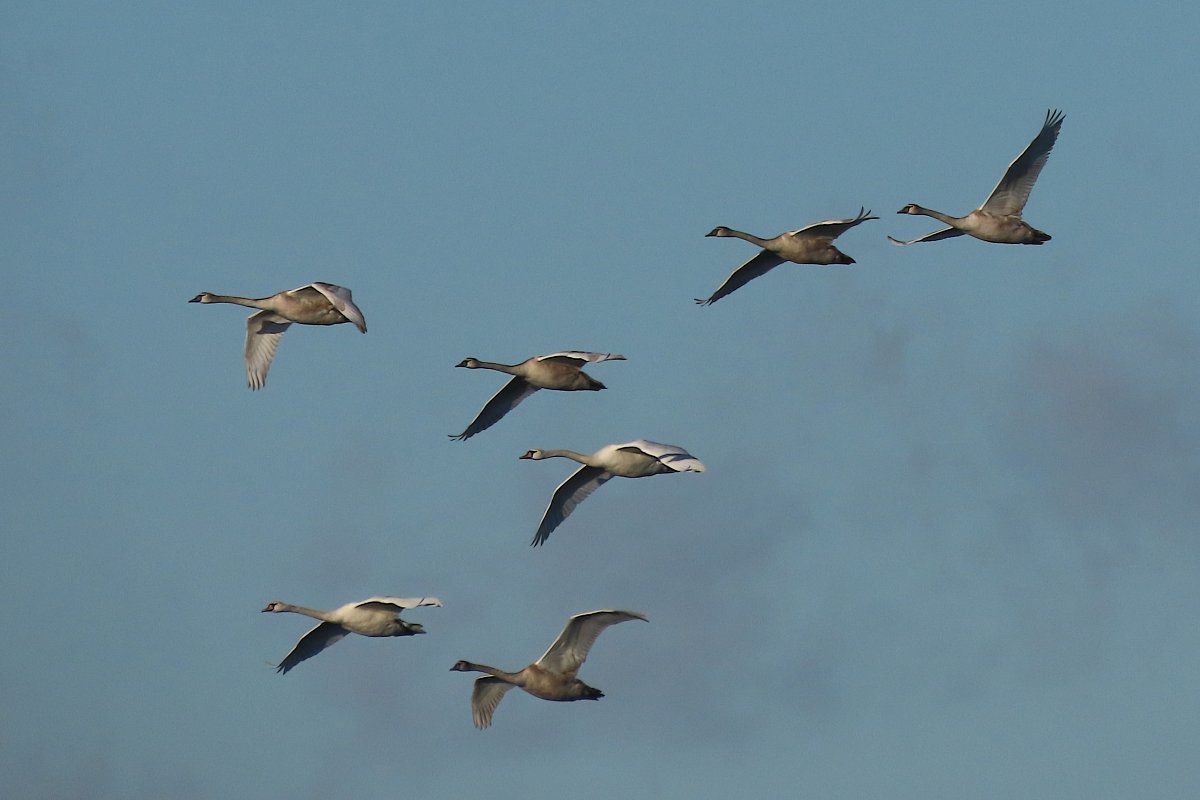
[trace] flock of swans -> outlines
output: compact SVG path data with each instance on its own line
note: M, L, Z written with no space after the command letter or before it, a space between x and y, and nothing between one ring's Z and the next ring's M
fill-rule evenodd
M556 701L599 699L604 694L575 677L599 634L612 624L648 618L635 611L604 609L572 615L555 641L539 659L514 673L460 659L450 670L485 673L475 681L471 699L473 723L480 729L489 727L495 710L509 688L517 687L538 698ZM1021 213L1058 137L1065 114L1050 109L1038 134L1010 164L984 203L963 217L956 217L909 203L898 214L930 216L946 226L911 240L888 239L899 246L938 241L966 234L989 243L1041 245L1052 238L1024 221ZM234 304L259 309L247 319L244 361L250 389L262 389L281 337L291 324L318 325L352 324L366 334L366 321L347 288L316 282L260 299L201 292L189 302ZM582 501L609 479L704 471L704 464L681 447L639 439L605 446L589 455L565 449L529 449L520 459L568 458L582 465L555 489L530 544L539 547ZM462 442L492 427L537 390L598 391L607 387L581 370L589 364L626 359L622 354L565 351L533 357L512 365L465 358L456 367L499 371L513 377L489 399L463 432L450 437ZM399 618L404 609L442 605L435 597L411 598L376 596L326 612L272 600L262 612L302 614L318 620L276 667L283 674L350 633L371 637L411 636L425 633L423 626ZM850 265L856 262L832 244L841 234L866 221L879 219L863 208L854 218L823 221L767 239L719 225L706 236L739 238L759 246L761 251L736 269L708 298L696 298L697 304L710 305L781 264Z

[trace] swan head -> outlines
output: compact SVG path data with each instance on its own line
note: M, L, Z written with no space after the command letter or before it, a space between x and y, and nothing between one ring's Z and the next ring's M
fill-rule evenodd
M731 235L728 228L724 226L718 226L708 233L705 237L727 237Z
M896 213L900 214L919 215L922 213L920 207L915 204L910 203L905 206Z
M531 449L519 457L519 459L525 459L540 460L546 456L543 451L539 449Z
M267 606L260 611L264 612L281 612L285 610L285 604L279 601L273 601L265 605Z
M191 303L208 303L213 301L210 299L214 296L210 293L206 292L202 292L187 302Z
M464 368L475 369L479 368L479 362L477 358L469 357L464 359L456 365L456 368Z
M462 671L466 672L470 671L474 671L471 666L470 663L464 660L458 660L450 669L450 671Z

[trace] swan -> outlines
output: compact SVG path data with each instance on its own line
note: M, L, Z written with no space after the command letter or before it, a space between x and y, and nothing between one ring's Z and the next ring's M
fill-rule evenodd
M195 303L227 303L262 309L248 318L245 351L245 360L249 386L253 391L265 386L266 376L282 335L292 323L315 325L332 325L351 322L363 333L368 332L364 316L354 303L349 289L328 283L316 282L298 288L281 292L265 298L247 298L202 292L188 302Z
M277 667L277 672L285 674L301 662L316 655L349 633L355 633L370 637L408 636L426 633L421 624L404 622L398 615L403 609L427 606L442 606L441 601L434 597L406 598L387 596L377 596L360 601L346 604L332 611L322 611L275 601L269 602L262 612L297 613L320 620L320 624L305 633Z
M608 445L589 455L563 449L546 450L534 449L528 451L519 458L537 460L556 457L568 458L583 465L556 488L530 546L543 545L551 532L585 499L604 483L615 476L634 478L678 472L703 472L705 468L702 462L679 447L638 439L625 443Z
M606 389L605 385L581 371L584 364L613 360L626 360L623 355L608 353L604 354L581 351L566 351L528 358L518 364L510 365L484 361L469 356L455 366L470 369L491 369L515 376L487 402L474 419L462 433L449 436L455 440L465 440L493 425L525 399L539 389L566 391L596 391Z
M832 243L841 234L864 221L879 219L861 208L858 215L851 219L821 221L800 229L783 233L771 239L765 239L723 226L715 227L706 237L737 237L764 248L758 254L736 269L708 299L695 298L695 303L708 306L786 261L802 264L825 265L837 264L844 265L855 264L855 260L838 250Z
M889 236L889 240L898 245L937 241L967 234L981 240L996 243L1039 245L1051 240L1052 236L1032 227L1022 219L1021 213L1057 139L1065 116L1060 110L1052 109L1047 111L1043 127L1021 154L1012 161L1003 176L983 204L963 217L954 217L910 203L896 213L928 216L945 223L946 227L909 241L902 241Z
M609 609L581 613L570 617L557 639L537 661L514 673L506 672L486 665L460 660L451 667L451 671L487 673L475 680L471 701L473 721L476 728L485 729L491 725L493 713L507 691L515 686L538 698L554 701L599 700L604 693L584 683L575 676L585 660L591 647L600 633L609 626L633 619L649 621L639 612Z

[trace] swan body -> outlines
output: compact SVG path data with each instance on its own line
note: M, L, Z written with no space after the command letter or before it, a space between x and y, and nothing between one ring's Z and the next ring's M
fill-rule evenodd
M1060 110L1048 110L1042 129L1020 155L1011 162L1002 178L982 205L963 217L955 217L910 203L896 213L928 216L943 222L946 227L909 241L901 241L889 236L889 240L898 245L937 241L966 234L985 241L994 243L1040 245L1052 239L1050 235L1034 228L1022 219L1022 211L1057 139L1065 116Z
M783 233L771 239L765 239L723 226L715 227L706 237L737 237L763 248L758 254L736 269L708 299L696 298L698 304L709 305L786 261L801 264L824 265L849 265L857 262L833 245L833 241L844 232L866 220L879 219L861 208L856 218L817 222L800 229Z
M262 388L281 337L292 323L312 325L333 325L351 322L363 333L367 332L366 320L353 301L350 289L327 283L316 282L264 298L247 298L202 292L189 301L195 303L228 303L259 309L247 319L247 331L245 347L245 362L249 387L253 390Z
M531 543L534 547L544 544L551 532L569 516L578 505L604 483L614 477L637 478L660 474L683 472L703 472L705 468L702 462L679 447L639 439L625 443L608 445L591 454L583 454L569 450L529 450L519 458L535 460L557 457L569 458L583 465L556 488Z
M538 698L553 701L597 700L604 696L603 692L580 681L576 675L598 635L609 626L633 619L647 621L646 617L639 612L607 609L582 613L571 616L557 639L537 661L516 672L506 672L490 666L461 660L451 667L451 671L487 673L475 681L471 701L473 723L479 729L489 728L495 710L507 691L515 686Z
M456 440L465 440L493 425L525 399L540 389L564 391L596 391L606 389L605 385L586 374L581 369L585 364L613 360L626 360L623 355L607 353L603 354L583 351L564 351L541 356L535 356L513 365L483 361L469 356L455 366L470 369L489 369L512 375L512 379L490 398L474 419L462 433L450 437Z
M426 606L442 606L441 601L434 597L406 598L387 596L376 596L365 600L346 604L332 611L322 611L275 601L269 602L262 612L297 613L322 621L305 634L277 667L277 672L285 674L301 662L316 655L351 632L370 637L407 636L426 633L422 625L401 620L398 614L405 609Z

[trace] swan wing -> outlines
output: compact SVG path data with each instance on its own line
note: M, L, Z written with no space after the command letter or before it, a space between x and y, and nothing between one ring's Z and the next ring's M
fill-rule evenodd
M539 666L551 671L566 675L573 676L584 662L598 635L606 628L614 624L634 619L648 621L644 615L638 612L621 610L607 609L577 614L571 617L558 637L543 655L535 663Z
M412 597L377 596L352 604L356 608L391 611L397 614L404 609L426 606L442 606L442 602L437 597Z
M879 220L877 216L872 216L870 211L861 206L856 218L837 220L829 220L814 223L790 233L794 235L800 235L815 238L827 238L832 241L851 228L867 220Z
M309 285L322 294L334 307L338 311L351 322L363 333L368 332L364 316L352 299L351 290L332 284L320 282L315 282Z
M549 361L572 364L576 366L581 366L585 363L592 363L610 360L626 360L624 356L619 354L604 353L604 354L585 351L564 351L536 357L538 361Z
M551 532L569 516L577 506L614 475L600 468L584 465L557 487L550 501L530 546L538 546L544 544Z
M701 305L709 305L737 290L750 281L765 274L785 260L773 252L764 249L735 270L717 290L706 299L695 298L695 302Z
M307 632L281 662L277 667L277 673L285 674L301 662L318 654L347 635L348 631L340 625L330 622L323 622Z
M475 680L471 700L473 722L476 728L485 729L490 726L494 712L508 690L512 688L512 684L492 676L484 676Z
M888 240L894 244L902 246L918 243L938 241L964 235L964 232L953 227L947 227L904 242L888 235Z
M612 446L619 450L636 450L658 460L664 465L677 472L703 472L705 468L702 462L680 447L673 445L664 444L642 439L638 439L630 442Z
M263 310L251 315L247 320L247 333L245 345L245 360L248 384L252 390L261 389L265 384L267 374L281 338L291 324L288 320L270 311Z
M1047 110L1043 127L1021 154L1011 162L1002 178L979 209L1003 216L1020 215L1035 183L1040 174L1057 139L1065 116L1060 110Z
M538 391L538 387L531 384L519 376L515 376L490 398L474 419L462 433L450 437L456 440L464 440L492 426L529 396Z

